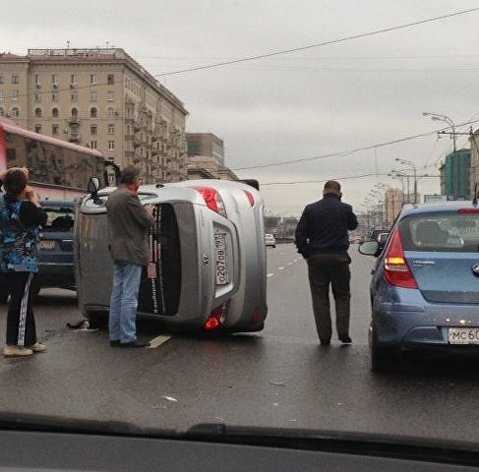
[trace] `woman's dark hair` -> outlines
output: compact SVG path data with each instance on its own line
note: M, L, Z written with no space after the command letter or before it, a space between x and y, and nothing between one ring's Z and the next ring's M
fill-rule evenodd
M28 178L25 172L21 169L10 169L6 174L3 183L7 194L17 197L24 191L26 187L28 182Z

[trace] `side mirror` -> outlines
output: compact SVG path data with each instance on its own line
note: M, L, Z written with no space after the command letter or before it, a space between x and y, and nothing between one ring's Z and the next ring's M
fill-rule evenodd
M366 241L368 242L361 243L359 247L359 253L363 255L370 256L374 256L376 257L380 252L380 244L376 241Z

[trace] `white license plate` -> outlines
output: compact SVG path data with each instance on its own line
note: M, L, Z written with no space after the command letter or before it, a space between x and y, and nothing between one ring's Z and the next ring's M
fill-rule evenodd
M215 243L216 259L216 285L225 285L229 283L229 276L226 263L226 242L225 244L226 234L224 233L215 233L214 238Z
M450 344L479 344L479 328L449 328L448 333L448 339Z
M39 242L39 248L42 249L47 250L51 250L55 249L55 241L51 240L43 240Z

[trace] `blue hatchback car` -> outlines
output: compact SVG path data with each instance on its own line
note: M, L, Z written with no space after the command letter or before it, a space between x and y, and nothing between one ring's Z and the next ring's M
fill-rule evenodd
M377 241L367 241L359 247L359 253L378 257L370 287L372 307L372 319L370 327L369 340L373 370L387 370L395 366L400 360L403 352L411 350L434 350L449 353L479 352L479 209L469 202L445 202L440 204L405 206L396 221L383 248Z

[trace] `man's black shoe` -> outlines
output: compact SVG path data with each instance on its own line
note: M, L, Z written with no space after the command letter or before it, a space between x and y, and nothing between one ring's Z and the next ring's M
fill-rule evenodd
M340 338L340 341L344 344L350 344L352 343L352 339L348 336Z
M114 341L110 341L110 346L113 347L120 347L121 342L118 340L112 340Z
M329 339L323 339L325 340L320 340L320 345L323 346L330 346L331 342Z
M145 348L151 345L148 343L143 343L136 341L135 342L121 343L120 342L120 347L123 348Z

